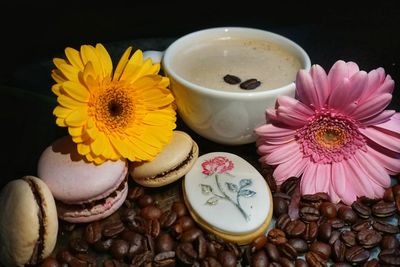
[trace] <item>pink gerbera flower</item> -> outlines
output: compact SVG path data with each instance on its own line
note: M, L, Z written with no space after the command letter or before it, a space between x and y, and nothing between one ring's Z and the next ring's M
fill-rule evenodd
M336 61L327 75L321 66L313 65L309 73L303 70L299 71L296 81L296 92L298 100L285 96L278 97L275 109L266 111L268 123L255 129L257 137L257 147L261 163L276 167L273 174L278 184L293 176L302 176L300 186L301 194L312 194L318 192L327 192L333 202L342 201L349 205L359 196L366 196L370 198L381 198L385 188L390 187L390 176L400 172L400 114L392 110L385 110L392 98L394 83L390 75L386 75L383 67L369 72L360 71L358 65L353 62Z

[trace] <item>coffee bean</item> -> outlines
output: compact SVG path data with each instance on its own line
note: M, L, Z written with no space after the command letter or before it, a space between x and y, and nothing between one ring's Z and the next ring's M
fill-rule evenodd
M398 248L400 246L400 242L395 236L391 235L384 235L381 241L381 249L391 249Z
M355 201L354 201L351 206L353 210L357 213L359 217L366 219L368 219L371 215L371 208L364 204L359 200Z
M152 205L154 202L154 197L150 195L146 194L144 194L139 197L138 196L137 202L141 208L145 207L149 205Z
M320 217L320 214L318 209L314 207L310 206L304 206L306 207L302 207L299 211L299 218L305 222L313 222L317 221Z
M380 201L372 206L372 214L377 217L388 217L394 215L396 211L396 205L394 202L390 202Z
M241 82L241 79L238 77L234 75L232 75L228 74L224 76L223 79L226 83L231 84L237 84Z
M296 219L288 223L284 230L289 237L297 237L301 236L304 232L306 228L306 227L305 223L300 220Z
M310 251L317 253L317 254L323 258L323 259L328 260L331 254L331 247L329 244L317 241L318 242L313 242L310 246Z
M171 251L175 249L175 242L174 240L169 233L161 233L157 238L155 241L155 252L158 253L169 251Z
M274 261L275 262L270 262L270 263L268 267L281 267L283 266L279 263Z
M236 267L237 265L237 258L235 254L233 252L224 250L218 254L218 260L221 264L224 267Z
M352 247L347 249L345 255L345 259L350 263L355 264L359 264L367 260L370 256L370 255L369 251L360 246L354 246Z
M222 266L216 259L216 258L209 256L205 258L201 263L201 267L222 267Z
M393 192L392 187L388 187L390 188L386 188L383 196L383 200L387 202L394 202L395 200L395 198Z
M194 249L192 244L190 243L179 243L177 247L175 252L177 257L182 263L187 264L193 264L195 261L198 255L196 251Z
M352 267L352 265L348 263L342 262L337 262L339 263L335 263L331 266L334 267Z
M344 220L343 220L339 218L332 218L334 219L329 219L328 221L331 225L333 229L339 229L344 227L345 225L345 224Z
M198 254L198 259L201 260L205 258L207 254L207 242L204 236L203 235L199 235L193 243L194 247Z
M346 249L347 251L346 245L339 239L335 241L332 246L332 255L334 260L336 260L336 262L343 262L345 259Z
M51 257L48 257L41 262L40 267L58 267L62 266L60 264L55 258Z
M297 177L290 177L282 183L280 188L281 188L282 191L290 196L292 196L295 190L299 184L300 179Z
M354 232L359 232L365 229L369 229L372 225L372 222L369 220L360 220L358 221L351 226L351 230L356 231Z
M88 243L84 240L80 238L73 238L69 240L69 246L74 253L85 253L87 252L89 247Z
M78 253L74 255L77 260L78 258L79 266L96 266L96 257L93 255L86 253ZM72 266L74 266L73 261L74 263L73 259L69 264ZM84 265L79 265L82 264Z
M280 215L276 221L275 226L275 227L279 229L284 230L291 221L291 220L290 216L286 213L281 215Z
M267 242L268 239L266 235L261 235L257 237L250 243L249 248L250 246L250 251L253 253L263 248Z
M156 267L174 267L175 265L175 251L167 251L165 252L158 253L154 258L153 261L153 266Z
M329 219L335 218L337 215L336 205L330 202L322 202L320 206L320 214L325 217Z
M122 265L123 264L119 261L114 259L106 259L105 261L104 259L103 266L106 267L121 267Z
M122 260L128 252L129 250L129 246L130 246L128 242L122 239L114 239L110 248L110 251L114 258L118 260Z
M367 261L363 264L363 267L378 267L379 265L379 261L376 259L372 259Z
M239 85L241 89L249 90L254 89L261 85L261 82L256 79L252 78L253 79L249 79L243 82Z
M289 239L288 242L297 252L299 254L303 254L308 251L308 246L305 240L304 240L300 238L292 238L294 239Z
M316 239L318 232L318 226L316 222L311 222L306 224L306 228L304 232L303 233L303 238L307 243L311 243L312 242Z
M358 231L357 238L358 242L362 247L367 248L371 248L376 246L381 242L382 238L381 234L373 229L365 229L359 232Z
M288 208L289 204L288 201L280 197L274 196L273 199L273 213L275 217L278 217L283 214L287 214L288 212Z
M351 247L355 246L357 242L356 239L356 234L353 232L348 230L344 230L341 234L341 239L347 247Z
M268 167L263 167L261 171L262 176L263 176L267 183L271 192L274 193L277 191L277 186L276 181L273 176L273 169Z
M102 234L103 236L107 238L111 238L116 236L124 230L125 228L124 224L120 221L114 221L112 222L108 222L107 224L103 225Z
M270 242L276 245L279 245L287 242L286 236L284 232L281 230L276 228L272 228L268 233L267 237L269 241Z
M294 263L292 262L293 261L285 257L281 257L279 260L280 265L283 267L295 267Z
M358 199L356 200L358 200L362 203L368 206L369 207L370 207L380 201L380 199L378 198L371 198L364 196L360 196L362 197L358 197Z
M169 210L167 210L160 216L159 220L161 228L166 229L172 226L176 221L178 217L177 213L173 211Z
M145 251L136 255L132 258L130 267L138 267L145 266L152 261L153 257L152 253L148 251Z
M172 205L171 210L177 213L178 217L181 217L189 214L188 213L186 206L183 202L179 201L174 201Z
M382 233L391 234L396 234L400 232L399 229L399 227L395 225L393 225L387 222L378 220L375 220L372 225L374 229Z
M381 264L393 266L400 266L400 250L396 249L384 249L386 250L381 250L378 256L379 260L380 265Z
M325 267L326 265L326 260L324 259L317 253L310 251L305 254L305 258L307 262L310 267Z
M328 242L331 236L332 232L332 227L330 223L322 223L318 228L318 236L317 238L322 241L327 242Z
M109 238L111 239L101 240L100 240L94 243L93 246L96 251L101 252L107 252L110 248L113 241L113 239Z
M306 261L300 258L299 258L295 260L295 267L308 267L308 265Z
M287 242L278 246L278 250L280 251L281 255L282 255L292 260L296 259L297 255L297 250L289 243Z
M269 260L265 251L263 250L257 250L253 256L251 258L251 262L250 266L253 267L263 267L268 266L269 262Z
M85 227L84 236L85 241L90 244L92 244L100 240L102 236L102 227L99 221L96 221L89 224Z
M280 254L275 244L267 242L265 246L265 249L267 254L272 261L278 261L280 257Z
M337 231L339 230L334 230L333 232L332 230L331 237L330 237L328 242L331 246L339 239L340 239L341 232Z
M300 207L305 206L311 206L319 210L320 206L323 202L329 201L330 199L328 194L323 192L317 192L319 193L311 194L306 194L301 196L300 203Z
M341 206L338 210L338 211L337 215L339 219L341 219L347 224L352 224L356 222L358 218L358 217L354 210L348 206Z
M194 227L182 233L180 240L183 242L192 242L196 239L201 235L203 234L201 230L198 228Z

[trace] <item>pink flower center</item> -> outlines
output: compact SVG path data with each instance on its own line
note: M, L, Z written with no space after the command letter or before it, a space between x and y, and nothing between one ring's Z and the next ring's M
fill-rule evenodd
M345 159L351 158L358 149L365 149L365 140L358 130L358 125L354 120L346 116L330 110L322 110L317 112L315 116L309 121L309 123L297 131L296 137L301 146L301 150L305 157L311 157L312 160L317 163L326 163L339 162Z

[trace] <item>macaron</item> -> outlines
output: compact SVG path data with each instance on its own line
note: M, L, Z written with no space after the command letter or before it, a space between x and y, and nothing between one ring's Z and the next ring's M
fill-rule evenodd
M128 189L127 178L127 162L123 160L111 161L107 161L100 165L88 162L77 152L76 146L68 135L57 140L43 151L39 159L37 171L38 171L38 177L46 183L51 191L56 201L57 210L59 218L72 223L84 223L102 219L112 214L122 205L126 198Z
M234 154L223 152L214 152L201 155L196 161L192 168L185 176L182 187L184 201L193 219L205 230L227 241L243 245L249 244L253 240L267 231L272 218L273 207L272 202L272 195L267 183L263 177L252 165L242 158Z
M26 176L10 182L1 190L0 197L1 216L0 217L0 262L5 266L31 266L35 265L51 254L55 246L57 240L58 226L57 212L54 199L47 185L35 176Z
M173 136L171 142L151 161L136 163L138 162L131 162L129 166L129 172L134 181L139 184L146 187L159 187L167 185L176 181L184 176L191 168L198 157L199 149L195 141L185 132L177 130L173 132Z

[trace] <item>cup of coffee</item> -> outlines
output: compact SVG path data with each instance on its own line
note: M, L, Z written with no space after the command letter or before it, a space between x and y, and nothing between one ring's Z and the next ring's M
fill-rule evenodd
M210 140L221 144L232 145L248 144L255 141L254 129L265 122L265 109L274 107L277 96L282 95L294 96L296 74L301 69L309 70L311 66L310 58L307 54L299 45L285 37L265 30L241 27L217 27L193 32L177 39L161 54L154 51L145 51L145 57L151 56L154 61L161 60L163 70L170 81L170 88L175 96L178 112L185 124L198 134Z

